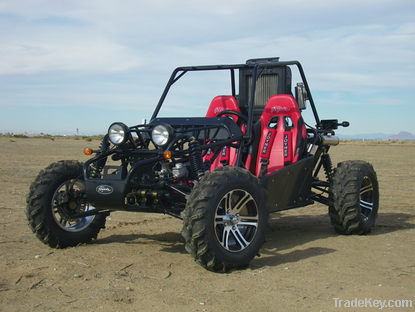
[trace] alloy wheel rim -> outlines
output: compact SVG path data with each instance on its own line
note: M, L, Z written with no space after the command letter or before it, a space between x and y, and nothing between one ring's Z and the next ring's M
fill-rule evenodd
M59 227L68 232L78 232L83 230L88 227L95 217L94 215L75 219L70 219L70 214L85 212L96 208L94 208L87 203L85 203L72 194L76 193L84 192L85 188L84 183L78 180L68 180L60 185L55 191L51 203L52 215Z
M374 206L374 189L373 184L371 180L367 175L363 179L362 184L360 190L360 212L363 217L364 221L365 221L369 220L372 215Z
M232 252L239 252L247 248L252 242L257 232L259 221L258 207L254 198L246 190L237 189L228 192L222 197L216 210L214 224L216 237L222 247L226 250Z

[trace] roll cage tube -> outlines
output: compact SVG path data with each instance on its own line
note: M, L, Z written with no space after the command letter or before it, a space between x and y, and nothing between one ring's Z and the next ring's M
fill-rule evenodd
M252 77L256 77L256 79L252 79L251 90L248 107L249 107L248 114L248 123L245 137L249 139L252 137L253 118L254 101L256 89L256 83L259 76L260 69L264 68L290 66L296 66L299 72L306 91L315 120L317 129L322 129L322 125L315 106L314 102L302 65L297 61L276 61L270 62L244 64L224 65L201 66L179 67L175 69L171 75L169 80L155 109L151 119L152 120L156 118L171 87L176 82L189 71L202 71L225 70L230 70L231 76L231 82L232 96L236 96L235 77L235 69L239 70L253 68Z
M156 107L150 120L152 120L156 118L167 95L172 85L176 82L189 71L202 71L225 70L230 70L231 76L231 84L232 96L236 95L235 73L235 69L248 68L253 66L243 65L223 65L203 66L181 67L176 68L171 75L169 80Z

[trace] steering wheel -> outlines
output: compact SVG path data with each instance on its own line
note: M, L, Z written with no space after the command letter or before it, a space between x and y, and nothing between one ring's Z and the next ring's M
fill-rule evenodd
M242 125L241 118L244 122L244 124L247 124L248 120L248 118L240 112L232 110L225 110L220 112L215 116L217 117L221 117L224 115L234 115L238 117L238 121L236 122L238 126L242 127L243 123Z
M247 126L248 120L247 116L246 116L240 112L232 110L225 110L220 112L215 116L217 117L221 117L224 115L234 115L238 117L238 121L235 123L242 129L240 130L244 130L242 128L244 125L246 130ZM246 147L252 144L252 138L251 140L246 140L244 146ZM237 144L236 146L233 147L237 147ZM230 145L233 146L233 144Z

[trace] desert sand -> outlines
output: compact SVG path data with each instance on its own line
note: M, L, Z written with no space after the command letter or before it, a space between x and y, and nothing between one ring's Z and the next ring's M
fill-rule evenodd
M380 186L380 207L377 222L371 233L365 236L343 236L336 234L330 223L326 207L319 204L271 215L267 241L261 250L261 256L255 258L247 269L223 274L208 272L196 264L184 248L184 241L180 234L182 225L180 220L160 214L113 212L108 219L107 226L92 243L66 249L52 249L40 242L28 227L24 212L29 185L41 169L53 162L64 159L87 160L82 152L84 147L98 148L99 141L76 140L72 138L42 139L7 138L1 137L0 143L0 311L249 311L365 311L365 308L343 306L365 301L366 307L370 302L373 311L381 308L373 306L377 299L388 304L401 303L405 300L412 300L412 308L384 307L383 311L415 311L415 209L414 205L415 173L415 145L408 143L380 143L374 142L362 144L342 143L331 150L333 165L342 160L361 159L372 163L377 173Z

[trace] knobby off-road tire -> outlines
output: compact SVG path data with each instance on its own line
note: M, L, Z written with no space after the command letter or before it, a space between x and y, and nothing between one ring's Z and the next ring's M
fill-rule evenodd
M261 187L259 180L245 169L234 167L226 166L217 168L212 173L206 172L204 176L195 186L188 198L186 207L182 214L184 223L183 225L182 234L186 242L186 249L193 257L197 263L208 270L218 272L225 272L231 269L240 269L246 267L255 256L259 255L259 251L265 240L265 236L268 226L269 207L267 203L267 191Z
M341 234L366 234L370 232L375 223L377 217L379 205L379 191L377 177L372 165L364 161L346 161L338 164L338 166L334 171L330 189L330 198L331 204L329 207L329 214L332 224L337 232Z
M93 239L96 239L100 230L105 227L106 217L109 213L105 213L74 219L69 216L94 209L86 200L84 194L85 186L83 180L82 167L82 163L75 161L60 161L50 165L44 170L41 171L35 180L31 184L29 193L26 198L27 204L25 211L31 229L42 242L47 245L54 248L63 248L89 242Z

